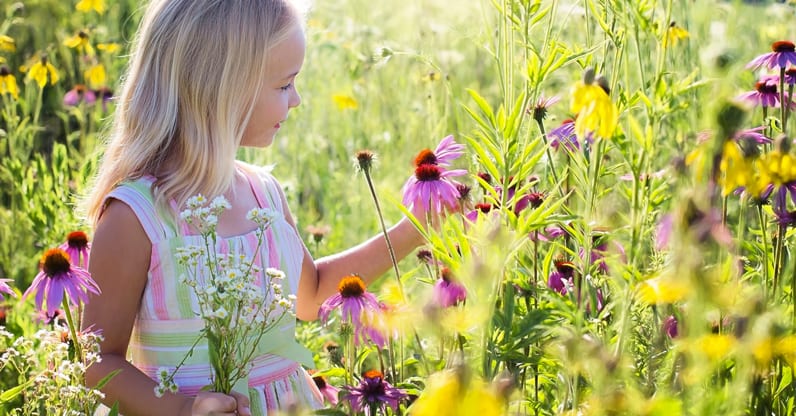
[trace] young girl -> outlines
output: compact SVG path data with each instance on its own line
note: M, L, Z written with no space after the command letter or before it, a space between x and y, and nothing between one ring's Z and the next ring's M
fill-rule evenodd
M265 352L253 359L247 394L227 395L199 390L210 382L211 368L206 359L206 343L200 343L175 378L181 391L155 397L158 368L174 369L189 350L203 324L194 312L195 294L179 282L176 248L188 244L197 233L177 215L188 198L201 193L210 198L222 194L232 205L219 216L217 231L222 241L236 241L252 254L256 246L251 242L256 225L245 218L248 211L256 207L271 208L281 213L269 229L258 256L261 268L274 267L286 272L288 286L296 295L296 317L305 320L316 319L319 305L335 291L340 277L358 272L368 282L387 271L391 264L384 238L378 236L340 254L314 261L301 240L279 184L265 170L234 160L239 146L264 147L270 145L289 112L301 102L294 83L303 63L305 48L301 13L287 0L152 0L143 16L115 114L113 129L93 189L86 201L87 214L95 229L89 270L103 292L90 300L83 313L84 327L103 333L102 360L87 370L87 384L92 385L114 371L120 370L103 389L108 405L118 402L122 415L262 415L294 405L319 408L322 397L299 362L311 365L311 354L295 343L294 325L280 328L262 340ZM422 243L422 238L406 218L388 232L399 259ZM277 340L280 350L267 352Z

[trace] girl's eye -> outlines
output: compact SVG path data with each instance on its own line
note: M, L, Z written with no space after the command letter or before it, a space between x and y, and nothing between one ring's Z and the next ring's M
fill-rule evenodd
M280 87L280 90L285 91L289 90L292 86L292 83L290 83L282 87Z

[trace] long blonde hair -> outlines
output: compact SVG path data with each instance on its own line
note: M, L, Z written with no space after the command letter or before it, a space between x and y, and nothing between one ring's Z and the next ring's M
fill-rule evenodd
M256 94L260 90L270 48L288 35L295 24L301 24L301 11L289 0L152 0L144 15L134 42L128 69L123 81L107 145L97 175L82 206L91 225L97 224L107 194L121 182L150 174L156 177L154 193L159 208L166 208L173 199L180 207L190 197L199 193L210 197L222 194L233 181L235 156L245 127L251 116Z

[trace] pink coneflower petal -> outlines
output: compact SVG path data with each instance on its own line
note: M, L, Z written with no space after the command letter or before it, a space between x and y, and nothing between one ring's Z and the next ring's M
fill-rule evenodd
M13 280L11 279L0 279L0 293L1 293L5 293L15 297L15 293L13 290L7 282L11 282ZM0 299L1 301L4 297L0 294Z
M432 294L432 300L439 308L448 308L459 304L465 301L467 296L466 288L456 280L449 268L443 268L441 271L441 276L437 281L434 286Z
M91 245L87 235L81 231L75 231L68 234L66 240L59 248L63 249L69 256L71 264L87 268L88 259Z
M371 315L379 309L379 303L375 296L365 290L365 285L361 278L357 275L350 275L343 277L338 285L338 293L331 296L323 302L319 309L319 317L323 323L327 322L330 314L335 309L340 308L343 321L352 323L356 332L362 325L363 314Z
M789 65L796 65L796 53L794 43L789 41L777 41L772 44L772 52L760 55L755 58L745 66L748 69L758 68L764 66L770 69L781 68L785 68Z
M466 175L466 170L444 170L437 165L429 164L425 164L416 167L415 174L409 178L403 187L403 197L402 201L405 206L410 206L418 202L425 210L440 213L446 208L451 209L455 209L458 205L459 192L457 188L457 183L449 179L450 177Z
M46 298L46 311L54 311L60 306L66 296L69 303L75 305L88 302L88 292L100 294L99 288L85 269L71 264L67 253L61 247L46 251L40 263L40 271L30 286L23 295L23 300L35 292L35 301L37 309L41 310Z
M437 164L443 167L449 166L451 162L464 154L465 145L456 143L453 135L448 135L440 141L440 142L433 152L437 160Z

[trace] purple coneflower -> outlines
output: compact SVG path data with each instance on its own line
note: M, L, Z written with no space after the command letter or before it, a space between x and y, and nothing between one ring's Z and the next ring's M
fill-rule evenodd
M435 284L433 289L432 300L438 307L443 308L454 306L466 300L467 294L466 288L455 278L449 268L445 267L440 272L441 275Z
M15 296L13 289L6 283L12 281L12 279L0 279L0 300L3 300L2 292L12 296Z
M440 214L446 208L451 210L455 210L458 204L459 192L456 187L456 183L448 178L455 176L461 176L467 173L465 170L444 170L437 165L424 163L416 167L415 174L408 179L403 188L403 205L408 206L419 202L426 211L434 211Z
M361 325L363 314L371 314L378 309L379 305L378 301L374 295L366 291L365 284L359 275L353 274L343 278L338 285L338 293L326 299L320 307L319 312L319 316L323 323L327 321L332 310L341 307L342 316L344 322L351 322L354 326L354 330L358 329Z
M784 74L784 84L792 86L796 85L796 66L792 66L786 70Z
M796 47L792 41L777 41L772 44L772 52L760 55L746 65L746 69L755 69L765 65L768 69L783 68L787 67L789 64L796 65Z
M609 245L609 239L607 234L598 233L593 236L593 241L591 255L589 260L592 265L597 264L598 271L606 274L610 271L605 261L605 257L612 249L619 254L623 261L625 260L625 251L623 246L619 243L615 241L610 241L612 248ZM583 248L579 251L583 259Z
M550 146L557 150L558 150L561 145L572 151L579 149L579 142L575 130L575 121L572 119L565 119L561 125L549 131L547 135L550 140Z
M492 204L486 203L478 203L474 205L474 209L466 214L465 218L471 222L475 222L480 214L478 213L484 214L488 214L493 208Z
M377 409L381 409L385 413L387 405L397 412L401 400L407 397L407 394L401 390L392 386L384 380L383 374L375 369L364 373L359 386L355 387L348 387L347 392L344 399L349 401L354 411L359 412L364 411L367 416L375 416Z
M755 90L744 93L738 96L737 99L757 106L770 107L779 107L780 101L778 92L777 83L770 80L761 80L756 83Z
M573 281L575 270L574 264L563 259L559 259L554 262L554 270L551 272L548 278L548 287L562 295L566 295L573 287Z
M96 102L96 94L90 89L83 85L75 85L72 89L65 93L63 100L63 104L67 106L76 106L83 102L89 105Z
M664 320L663 325L663 331L668 337L672 339L676 338L679 334L678 327L678 321L675 316L671 315Z
M326 401L330 404L334 406L338 404L339 399L338 398L339 389L335 387L328 383L326 379L322 376L318 375L312 375L312 378L315 384L316 385Z
M436 157L436 164L445 167L449 166L451 162L464 154L465 145L456 143L453 135L449 135L443 138L433 152Z
M547 115L547 109L559 101L560 101L560 97L554 96L547 98L542 94L537 100L533 107L529 108L526 112L531 115L537 123L542 123Z
M100 294L99 288L86 269L70 264L69 256L62 248L54 248L46 251L40 262L40 273L36 275L31 285L23 295L23 299L35 292L36 296L35 302L38 310L42 310L45 297L47 302L45 311L55 311L63 302L65 293L68 302L76 306L79 302L88 303L88 292Z
M59 247L66 252L69 256L71 264L86 268L87 266L91 245L85 232L81 231L73 231L67 235L67 241Z

